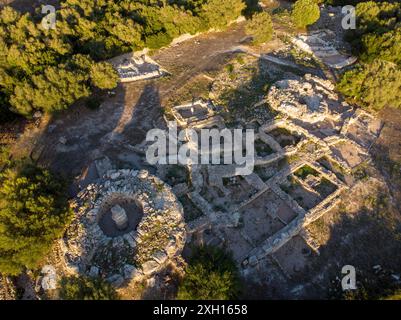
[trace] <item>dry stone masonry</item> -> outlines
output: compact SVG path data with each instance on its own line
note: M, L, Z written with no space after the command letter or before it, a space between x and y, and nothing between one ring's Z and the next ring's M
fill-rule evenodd
M113 64L120 78L120 82L130 82L158 78L168 73L162 68L153 60L150 57L143 53L144 54L127 54L112 60L116 61Z
M267 100L271 107L289 117L309 123L314 123L326 120L338 121L340 117L339 111L344 108L339 101L339 97L334 91L334 86L330 81L321 79L314 76L307 75L306 77L298 80L282 80L275 83L270 90Z
M69 273L79 273L94 277L101 276L117 287L121 286L132 280L138 280L156 273L173 257L181 253L186 238L182 206L177 200L170 187L144 170L139 171L125 169L107 171L99 182L91 184L80 192L73 203L76 213L76 217L66 232L61 242L64 253L65 267Z
M326 29L324 30L313 31L306 34L300 35L292 39L292 42L300 49L310 54L312 54L322 61L327 65L332 68L341 69L347 66L351 65L357 61L356 57L340 53L332 44L333 40L336 36L334 32L330 30Z
M196 165L188 166L189 180L185 186L176 187L181 197L186 194L192 206L201 212L201 216L188 223L188 242L200 237L203 243L224 244L232 251L236 260L243 268L244 274L258 265L260 261L268 256L272 256L289 241L298 235L312 251L318 253L318 246L306 231L307 226L333 208L339 202L342 192L353 185L341 179L339 173L333 167L346 174L350 174L354 168L371 160L367 151L380 133L381 123L363 112L342 101L336 93L332 82L306 73L305 77L295 77L275 82L267 94L257 105L266 104L280 114L264 123L256 122L255 145L256 156L254 173L242 177L235 174L236 165ZM219 127L224 129L225 125L219 118L218 108L210 102L196 101L195 102L175 107L172 112L181 127L194 129ZM363 132L362 127L369 128L368 132Z

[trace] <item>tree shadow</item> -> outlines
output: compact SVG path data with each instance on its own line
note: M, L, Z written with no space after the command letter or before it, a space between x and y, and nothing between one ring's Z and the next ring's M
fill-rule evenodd
M390 203L390 199L384 194L377 194L373 209L364 208L355 215L348 215L344 211L336 223L330 226L330 237L328 241L320 250L321 254L319 258L320 262L316 261L311 267L310 274L315 275L322 272L327 284L326 291L318 298L345 298L349 293L341 291L341 282L334 279L343 277L341 271L343 266L350 265L355 267L357 274L357 288L359 292L352 293L358 299L377 299L383 297L388 291L400 286L392 275L401 273L401 256L397 254L401 249L401 222L399 214Z
M376 167L383 175L388 183L391 194L397 202L399 204L401 204L401 170L400 172L401 163L401 111L393 108L386 108L380 112L379 116L383 122L383 127L378 138L372 146L370 150L370 153L373 159L373 163Z

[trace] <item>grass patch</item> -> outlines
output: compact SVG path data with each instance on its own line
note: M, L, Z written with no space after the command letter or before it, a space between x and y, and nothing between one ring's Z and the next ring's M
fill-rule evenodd
M310 174L316 176L318 176L318 172L314 169L311 167L307 165L305 165L294 172L294 175L302 179L304 179Z

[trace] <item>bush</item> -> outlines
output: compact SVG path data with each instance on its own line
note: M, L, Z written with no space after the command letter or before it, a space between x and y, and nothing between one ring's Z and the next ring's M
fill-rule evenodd
M345 72L337 86L338 89L342 94L365 107L369 107L376 110L379 110L385 107L401 108L401 69L392 63L385 61L375 60L373 63L361 65L352 70Z
M115 300L119 299L119 297L115 290L109 283L105 281L100 278L90 278L82 276L77 277L74 276L70 277L65 277L61 279L60 286L61 286L60 293L60 298L64 300Z
M316 22L320 17L320 10L318 4L313 0L298 0L293 6L291 15L294 23L297 27L303 28Z
M239 17L246 6L243 0L207 0L202 7L200 14L201 19L205 21L209 28L213 28L222 29L226 27L228 23L232 22Z
M160 33L158 34L152 35L146 38L146 46L150 48L151 49L156 49L169 45L172 40L172 39L168 34L164 33Z
M91 67L90 74L91 81L93 85L101 89L111 89L116 88L119 77L117 73L109 63L108 63L100 62L102 63L97 63L92 65Z
M201 300L214 299L222 300L233 299L237 297L239 292L239 283L238 274L235 263L230 255L218 248L207 246L195 248L187 268L185 276L179 287L178 295L178 299L193 300Z
M17 275L25 268L36 268L44 257L50 250L54 240L62 236L66 225L72 216L66 197L64 184L53 176L50 172L30 164L17 168L8 169L1 175L0 198L0 273L11 275Z
M266 42L272 39L273 33L273 27L272 20L270 16L267 12L263 12L255 14L248 22L245 29L247 34L253 36L253 43L257 44Z
M348 31L347 37L353 47L355 54L359 56L362 61L367 62L371 62L376 59L380 59L396 63L401 65L401 3L378 3L370 1L361 3L356 6L357 29Z
M391 294L382 298L382 300L401 300L401 289L397 289L399 290L396 290Z
M103 101L103 99L97 96L90 96L92 97L88 97L85 102L85 105L88 109L95 110L99 108Z
M375 59L379 59L388 61L393 62L401 66L401 27L399 29L382 34L384 35L370 34L371 33L362 36L361 41L361 50L360 57L362 61L370 62Z
M222 29L230 22L238 18L245 7L244 0L191 0L151 1L147 0L135 1L103 1L100 5L94 0L63 0L57 13L57 30L44 30L39 23L42 17L29 14L22 14L6 5L0 12L0 121L5 113L2 102L14 112L29 117L37 110L51 112L67 108L79 99L91 96L93 86L103 89L110 89L116 85L117 77L110 64L104 62L96 63L116 55L134 50L140 50L147 46L153 49L158 49L171 43L172 39L185 33L193 34L212 28ZM89 69L71 62L79 55L90 55ZM248 0L248 8L255 4L255 0Z
M338 90L348 98L364 107L368 107L377 110L387 107L401 108L401 4L399 1L390 1L386 2L380 1L364 1L360 3L356 6L357 30L350 30L347 34L348 41L351 43L355 55L359 56L361 64L354 69L345 73L338 84Z

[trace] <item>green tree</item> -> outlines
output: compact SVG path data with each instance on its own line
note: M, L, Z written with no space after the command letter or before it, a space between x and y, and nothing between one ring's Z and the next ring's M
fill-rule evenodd
M385 107L401 108L401 71L399 67L393 63L379 60L375 60L370 64L363 64L351 70L344 73L337 87L340 92L354 102L358 103L365 107L369 107L376 110L379 110Z
M31 114L34 110L42 110L46 112L52 112L68 108L72 103L79 99L90 95L90 90L88 84L88 75L80 70L70 71L62 65L58 67L47 67L42 74L32 76L32 82L24 81L16 85L14 89L14 94L11 96L10 103L20 114L27 115Z
M62 277L60 284L61 287L60 292L60 298L64 300L118 300L119 297L115 290L109 283L105 281L100 278L92 278L81 276L77 277L74 276L70 277Z
M92 84L101 89L112 89L116 87L119 78L117 73L109 63L101 62L93 65L92 66L90 72L90 77Z
M371 62L376 59L379 59L394 62L401 66L401 14L401 3L386 3L388 2L378 3L371 1L359 3L356 7L357 30L350 30L347 35L347 38L352 45L354 50L354 54L358 55L363 62Z
M220 299L224 300L236 298L239 292L239 281L238 274L235 263L230 255L217 247L205 246L195 248L186 270L186 274L179 287L178 295L178 299L184 299L188 300L195 299L203 300L210 299Z
M0 199L0 273L11 275L17 275L25 268L36 268L49 251L55 239L61 237L72 216L67 200L64 184L48 171L30 164L19 167L10 168L1 174Z
M0 9L0 90L1 100L5 102L6 108L29 117L36 110L50 112L67 108L78 99L90 96L93 86L106 89L114 87L117 79L115 73L104 63L96 65L93 64L122 53L141 49L145 46L155 49L168 45L174 38L186 33L192 34L212 28L222 29L230 22L238 18L244 10L246 1L248 8L254 7L258 0L147 0L127 1L63 0L57 14L57 30L45 30L41 27L39 16L26 13L22 14L8 6ZM76 55L88 55L92 61L89 68L82 57Z
M238 18L241 14L245 7L245 3L241 0L207 0L202 6L199 15L205 22L210 28L222 29L226 27L228 23L233 21Z
M271 17L268 12L261 12L253 15L253 17L247 22L246 27L246 33L253 36L253 43L257 44L266 42L272 39L273 33L273 25Z
M382 298L382 300L401 300L401 289L397 289L399 290L396 290L391 294Z
M291 15L294 23L297 27L303 28L316 22L320 17L320 10L318 4L313 0L297 0L293 6Z

